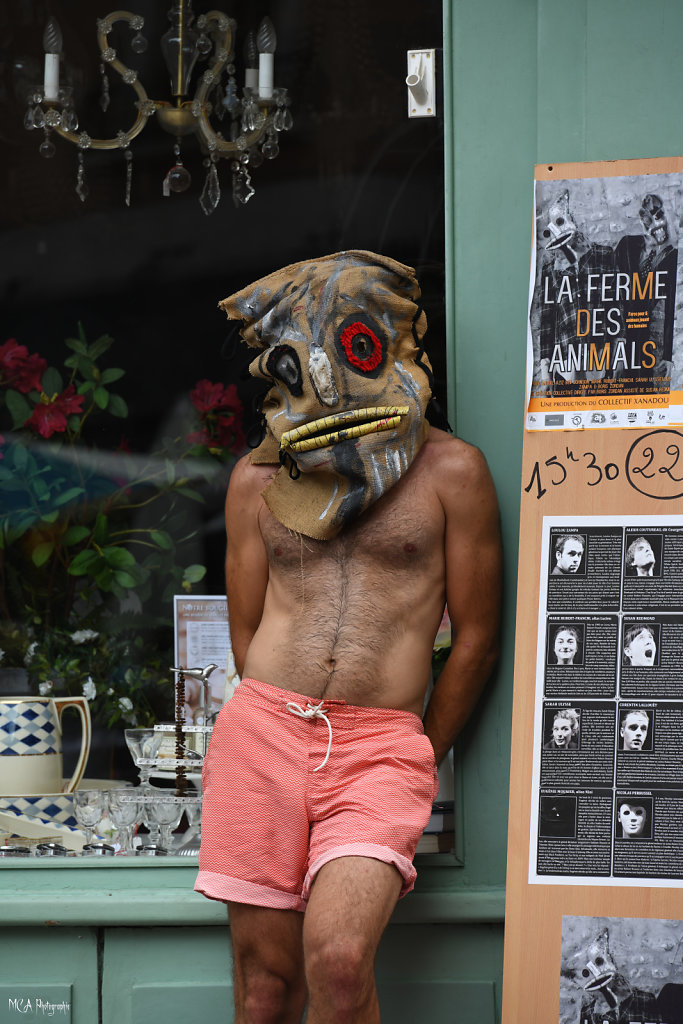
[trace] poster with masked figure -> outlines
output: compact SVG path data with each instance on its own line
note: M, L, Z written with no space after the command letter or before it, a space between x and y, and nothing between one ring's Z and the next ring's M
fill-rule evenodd
M558 178L555 166L552 180L535 180L535 210L528 326L526 427L530 430L662 426L683 421L683 259L679 258L683 204L683 174L678 171L667 173L618 174L619 163L609 164L610 176Z
M559 1024L683 1024L683 965L680 954L683 941L683 922L671 919L564 916L562 923L562 953Z

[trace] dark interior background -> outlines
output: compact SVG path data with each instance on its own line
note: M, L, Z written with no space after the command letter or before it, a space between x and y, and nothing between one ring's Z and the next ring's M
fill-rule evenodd
M129 417L120 427L133 451L152 450L165 422L185 403L191 387L202 378L237 384L248 409L253 393L242 377L249 357L230 335L217 301L257 278L287 263L349 248L371 249L417 268L429 323L427 349L435 370L437 396L445 409L443 152L442 117L414 120L407 118L406 50L436 46L440 113L441 0L273 0L264 4L232 0L222 8L237 21L237 79L241 80L243 35L268 13L276 27L275 84L289 89L294 128L279 135L280 155L252 172L256 195L240 209L233 205L229 162L218 164L223 199L209 218L198 205L206 171L194 136L183 141L182 157L194 180L187 193L162 197L162 180L173 162L173 141L151 117L145 132L133 142L133 183L131 207L124 206L125 163L122 151L84 153L90 196L82 203L75 193L78 147L53 136L58 152L48 161L37 154L44 132L23 128L27 93L43 79L43 30L50 14L58 18L63 34L63 72L73 79L81 128L94 137L109 137L134 123L133 91L110 72L111 107L105 115L99 108L100 81L95 21L110 9L91 0L26 0L0 6L0 243L1 344L10 337L58 365L64 360L63 342L82 323L89 341L106 332L115 338L107 363L127 370L117 389L129 404ZM157 40L166 29L169 0L135 0L130 9L144 16L149 49L139 58L130 51L128 29L111 38L125 64L136 68L150 97L169 100L166 71ZM222 487L206 510L205 549L198 558L211 566L201 591L223 593ZM120 436L94 438L97 447L117 446ZM195 16L211 6L195 0Z

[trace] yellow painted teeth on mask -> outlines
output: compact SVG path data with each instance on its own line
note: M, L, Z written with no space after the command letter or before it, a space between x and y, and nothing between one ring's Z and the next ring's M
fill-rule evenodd
M396 415L367 423L354 425L340 430L290 443L289 446L291 450L298 453L324 447L346 440L390 429L399 425L401 421L401 415Z
M338 434L342 433L346 437L357 436L394 426L400 421L400 417L409 414L409 406L390 406L388 407L371 407L353 410L316 419L285 432L280 441L280 448L297 446L295 450L301 451L324 446L333 442L330 438L338 439ZM344 429L346 425L371 420L360 425L367 428L360 433L350 434ZM386 418L398 418L387 426ZM303 441L316 443L307 443L306 448L299 446ZM324 434L327 429L330 433Z

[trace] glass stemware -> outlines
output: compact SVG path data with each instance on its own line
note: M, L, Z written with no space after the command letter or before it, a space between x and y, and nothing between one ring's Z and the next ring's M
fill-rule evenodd
M152 766L139 764L142 759L155 759L163 739L163 732L150 728L130 728L124 730L126 744L139 772L140 778L140 786L149 787L149 782Z
M133 850L133 831L140 814L140 804L133 789L126 787L109 790L109 817L118 830L121 849L122 854L131 854Z
M195 798L190 798L185 802L184 807L187 823L187 830L183 838L183 842L179 852L185 855L191 855L199 852L201 841L201 820L202 798L201 794L197 794Z
M145 808L145 822L150 830L151 835L158 832L160 836L159 842L162 847L169 851L173 841L170 833L178 826L184 809L183 804L175 801L174 796L165 796L160 793L159 797L152 802L146 803Z
M99 789L84 789L73 792L73 803L74 815L78 824L86 833L85 845L92 844L94 829L105 816L107 809L107 791Z

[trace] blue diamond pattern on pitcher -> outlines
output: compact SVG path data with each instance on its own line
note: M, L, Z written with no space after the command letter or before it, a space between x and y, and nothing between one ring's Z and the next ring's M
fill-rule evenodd
M18 702L17 704L0 703L0 736L2 740L0 747L0 755L45 754L56 753L54 716L50 707L42 708L36 710L25 702Z
M51 822L66 826L76 831L79 827L73 814L73 798L71 793L55 795L27 797L0 797L0 811L27 816L45 823Z

